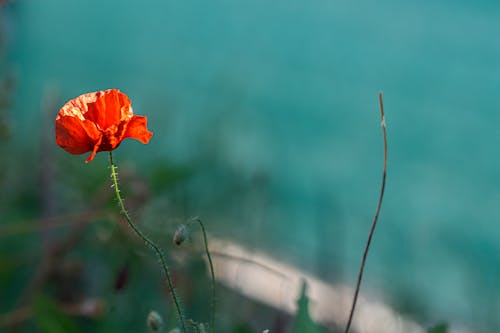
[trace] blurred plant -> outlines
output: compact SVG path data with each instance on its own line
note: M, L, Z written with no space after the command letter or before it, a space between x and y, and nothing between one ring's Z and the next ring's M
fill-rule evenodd
M189 320L188 322L192 328L193 328L195 333L206 333L205 327L203 323L198 323L192 320Z
M428 329L427 333L447 333L448 331L448 325L445 323L440 323Z
M386 126L384 111L383 102L382 92L379 92L379 99L381 118L381 123L383 138L383 167L382 180L380 192L377 206L370 231L368 237L363 254L359 271L358 276L354 297L347 324L344 332L348 333L351 325L356 306L358 296L362 280L365 265L368 252L372 239L377 223L383 200L385 189L387 169L387 149Z
M1 7L7 3L7 1L0 1L0 74L0 139L4 139L9 137L11 130L8 121L8 115L10 107L12 103L12 98L16 84L16 78L12 69L6 59L7 43L8 37L7 35L8 27L5 25L9 22L5 18L6 13L3 12Z
M15 78L12 72L8 72L2 77L0 77L0 139L4 139L9 137L11 130L8 121L8 112L10 108L12 101L12 96L14 91L15 83Z
M35 299L34 306L34 312L38 319L37 321L40 331L44 333L79 333L82 331L77 328L76 323L62 313L57 305L48 297L43 296L39 296Z

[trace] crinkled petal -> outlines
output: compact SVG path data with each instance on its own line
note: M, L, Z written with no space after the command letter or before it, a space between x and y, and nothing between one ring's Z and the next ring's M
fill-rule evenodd
M56 136L56 144L71 154L82 154L93 150L95 145L100 138L101 134L93 123L86 120L82 120L77 117L69 116L59 116L56 120L55 132Z
M124 136L124 138L132 138L137 140L146 145L152 137L153 133L147 129L147 116L136 116L134 115L128 123Z
M101 130L105 130L114 125L118 125L121 121L128 120L131 116L132 112L130 106L131 103L128 97L123 93L116 89L111 89L105 91L97 92L97 97L95 102L87 104L88 110L84 116L95 123Z
M84 121L85 115L87 113L88 109L87 105L90 104L95 103L98 97L102 92L93 92L89 93L83 94L67 102L60 110L58 116L74 116L79 118Z

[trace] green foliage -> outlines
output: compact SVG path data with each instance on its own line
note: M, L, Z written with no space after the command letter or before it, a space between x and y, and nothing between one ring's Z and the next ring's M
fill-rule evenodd
M190 176L193 171L186 167L176 166L172 165L166 162L156 162L154 168L151 173L150 179L150 183L154 192L160 191L178 182L186 179Z
M292 333L325 333L326 331L325 329L315 323L312 319L309 314L309 310L308 306L309 304L309 300L306 294L307 286L305 281L303 281L301 295L297 303L298 304L298 308Z
M46 296L40 295L34 301L33 308L39 330L43 333L81 333L76 324L72 319L62 313L54 302Z
M441 323L439 324L434 326L430 328L427 332L428 333L447 333L448 331L448 325L445 323Z
M241 323L232 329L232 333L254 333L254 332L250 327L248 324Z

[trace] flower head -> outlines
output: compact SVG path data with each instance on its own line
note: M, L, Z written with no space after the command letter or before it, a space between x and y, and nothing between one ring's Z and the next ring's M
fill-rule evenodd
M78 154L91 153L85 162L90 162L98 152L115 150L125 138L133 138L144 144L148 143L153 133L147 129L147 117L134 115L129 98L117 89L110 89L104 91L100 91L84 94L67 102L60 110L56 118L56 124L55 128L56 142L61 148L72 154Z

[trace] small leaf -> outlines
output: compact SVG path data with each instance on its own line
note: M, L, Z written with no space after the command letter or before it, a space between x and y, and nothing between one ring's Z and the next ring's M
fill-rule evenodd
M298 308L292 333L325 333L326 330L314 322L310 316L309 311L309 300L306 293L307 286L305 281L303 281L301 295L297 303L298 304Z

